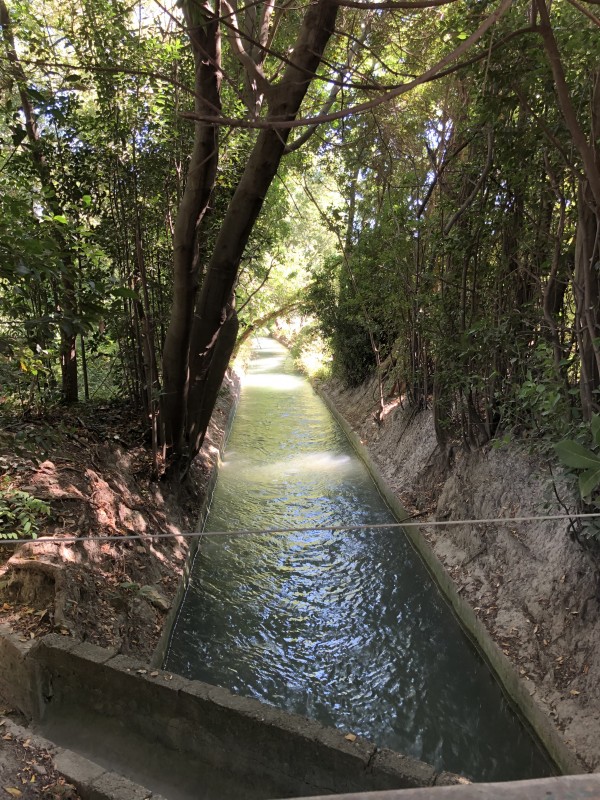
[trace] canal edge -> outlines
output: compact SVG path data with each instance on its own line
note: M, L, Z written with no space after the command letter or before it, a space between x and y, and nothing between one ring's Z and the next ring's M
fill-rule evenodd
M573 750L568 745L537 700L530 693L525 682L518 673L516 668L494 640L469 603L461 596L453 579L422 534L416 525L403 530L458 619L463 629L476 646L479 652L489 665L503 690L541 742L563 775L580 774L588 772ZM385 480L360 438L334 404L330 397L313 380L312 387L326 405L344 432L355 451L367 468L380 493L399 521L406 518L407 512Z
M168 651L171 638L181 605L187 589L194 561L201 541L201 537L188 537L189 549L179 579L176 592L172 600L170 609L164 621L160 637L149 664L153 668L161 669ZM239 402L243 380L243 370L233 368L230 373L232 382L231 386L232 400L219 445L219 451L207 482L204 496L198 512L198 516L195 531L203 530L210 508L214 491L223 459L223 455L229 439Z

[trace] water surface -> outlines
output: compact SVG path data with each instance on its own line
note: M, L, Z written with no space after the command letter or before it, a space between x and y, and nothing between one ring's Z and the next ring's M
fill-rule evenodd
M520 779L551 774L550 765L507 702L495 679L474 649L403 533L397 528L343 532L324 530L276 535L203 537L194 565L191 580L174 629L165 668L191 678L203 680L354 733L447 770L481 781ZM205 530L220 531L327 525L392 523L396 521L338 424L304 378L295 373L283 346L262 338L249 369Z

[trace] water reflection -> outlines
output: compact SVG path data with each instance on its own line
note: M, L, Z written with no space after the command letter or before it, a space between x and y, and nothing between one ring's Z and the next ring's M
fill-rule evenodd
M370 738L379 744L422 758L439 768L460 772L478 780L518 779L549 774L546 761L507 704L499 688L467 640L403 535L393 528L348 533L316 530L305 533L204 538L172 640L166 668L194 678L205 680ZM394 521L361 462L356 458L342 432L306 381L293 373L282 346L264 339L245 384L225 463L219 479L206 530L255 529L316 524L383 524Z

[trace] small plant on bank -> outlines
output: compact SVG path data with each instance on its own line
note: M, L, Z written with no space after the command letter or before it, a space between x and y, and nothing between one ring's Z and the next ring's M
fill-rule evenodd
M0 490L0 540L11 540L23 538L36 539L41 520L50 515L51 510L48 504L25 491L13 489L4 485Z
M598 492L600 485L600 428L600 415L594 414L591 419L590 428L592 443L591 447L587 447L572 439L565 439L554 446L559 459L567 467L577 473L579 493L583 502L591 509L596 510L600 508L600 496ZM589 533L596 538L600 538L600 530L597 523L589 528Z

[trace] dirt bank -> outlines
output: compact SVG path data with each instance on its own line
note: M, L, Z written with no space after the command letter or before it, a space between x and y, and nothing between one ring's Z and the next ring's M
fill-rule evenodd
M598 565L587 550L570 535L567 522L540 521L515 524L472 524L446 528L423 527L424 534L466 598L501 648L508 655L571 749L590 770L600 770L600 605ZM513 444L496 449L490 447L474 453L456 452L450 467L443 463L437 448L431 413L405 410L396 402L389 405L380 424L375 419L377 403L374 385L366 385L349 391L332 381L321 388L349 422L405 508L426 513L426 519L454 520L564 513L554 490L568 505L569 489L559 477L555 488L549 466L527 454L526 447Z
M0 586L2 593L0 620L9 624L23 638L34 638L53 630L148 660L154 651L179 582L189 543L179 533L194 530L218 456L240 384L235 375L227 376L202 451L194 463L192 479L184 489L159 481L151 481L151 453L138 420L122 405L80 406L38 419L16 420L4 428L0 440L0 466L5 480L50 504L52 514L40 531L40 539L15 550L8 545L0 546ZM173 533L169 539L152 540L154 533ZM60 542L65 537L78 537L74 545ZM125 534L140 534L139 540L122 539ZM108 541L94 541L97 535L109 536Z

